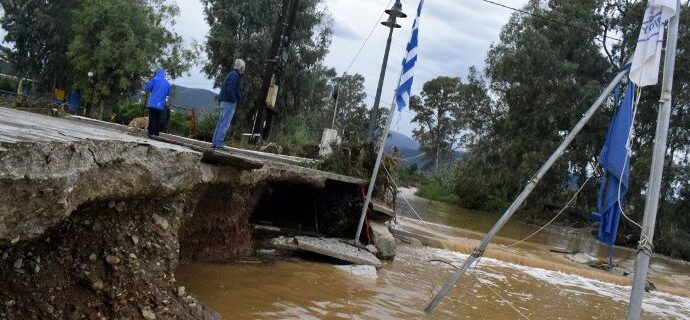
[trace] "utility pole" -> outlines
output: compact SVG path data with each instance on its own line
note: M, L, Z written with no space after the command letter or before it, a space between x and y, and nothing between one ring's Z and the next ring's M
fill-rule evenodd
M262 84L260 94L255 103L255 110L254 121L252 131L252 140L255 134L259 134L262 132L264 125L264 112L266 108L266 99L268 95L273 77L274 72L278 59L278 54L281 42L286 16L288 4L290 0L282 0L279 10L279 15L274 29L273 36L264 68L262 78Z
M396 21L397 18L405 18L407 15L402 12L402 5L400 0L396 0L396 2L392 8L384 11L389 15L389 19L381 24L389 28L389 32L378 83L374 103L371 112L368 131L368 140L369 142L373 141L377 124L378 117L377 113L379 108L383 85L385 77L385 73L387 66L392 39L393 30L401 27Z
M263 75L263 79L261 94L256 102L256 110L252 134L260 134L263 140L268 139L271 130L273 118L276 112L275 107L279 86L283 77L284 66L287 61L290 42L300 4L300 0L282 0L279 19L274 30L273 38Z
M636 257L632 289L626 320L640 320L642 303L650 259L653 252L653 239L661 187L667 145L667 141L672 105L672 89L677 49L678 32L681 9L681 2L677 0L676 13L669 21L668 28L660 105L658 113L655 142L649 181L649 189L647 195L640 240Z

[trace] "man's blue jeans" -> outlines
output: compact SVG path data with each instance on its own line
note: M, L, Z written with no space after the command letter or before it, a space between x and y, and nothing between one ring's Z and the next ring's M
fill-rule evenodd
M234 115L236 107L236 103L226 102L220 102L220 107L221 111L219 120L215 129L212 141L212 147L217 148L221 148L224 146L224 142L226 134L230 126L231 121Z

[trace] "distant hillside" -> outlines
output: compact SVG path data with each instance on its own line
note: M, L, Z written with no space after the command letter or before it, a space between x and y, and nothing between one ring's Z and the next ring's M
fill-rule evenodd
M172 90L173 94L171 98L171 103L174 105L188 108L192 108L202 113L212 111L216 104L216 93L205 89L189 88L182 86L174 85Z
M419 144L414 140L410 137L400 133L393 131L391 131L386 144L386 151L390 150L395 145L399 150L404 149L408 149L419 150Z
M433 158L427 155L423 155L419 145L414 139L399 132L391 131L385 147L386 152L390 152L395 145L400 153L403 160L402 166L409 166L415 162L420 169L424 170L432 163ZM452 160L454 161L460 158L464 152L460 151L453 152ZM443 164L444 166L448 164Z

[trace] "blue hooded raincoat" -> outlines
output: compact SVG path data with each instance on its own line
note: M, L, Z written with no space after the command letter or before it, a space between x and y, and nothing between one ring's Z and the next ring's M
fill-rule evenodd
M164 109L167 96L170 94L170 86L169 82L165 79L165 72L163 68L159 68L156 72L154 77L147 82L145 86L145 90L151 94L148 101L148 107L153 108L160 110Z

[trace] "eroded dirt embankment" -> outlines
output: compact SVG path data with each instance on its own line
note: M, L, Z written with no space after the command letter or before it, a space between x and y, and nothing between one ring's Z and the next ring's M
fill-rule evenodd
M175 282L174 272L181 260L226 261L251 253L252 230L249 221L260 201L269 203L262 214L275 217L295 211L282 211L279 204L270 204L274 190L292 186L309 190L336 188L342 197L358 198L358 188L332 183L314 171L308 172L261 164L208 163L202 154L186 148L122 134L114 130L0 108L0 247L0 319L217 319L218 315L198 301ZM318 193L304 192L294 199L308 209ZM325 219L315 215L308 215L309 219Z

